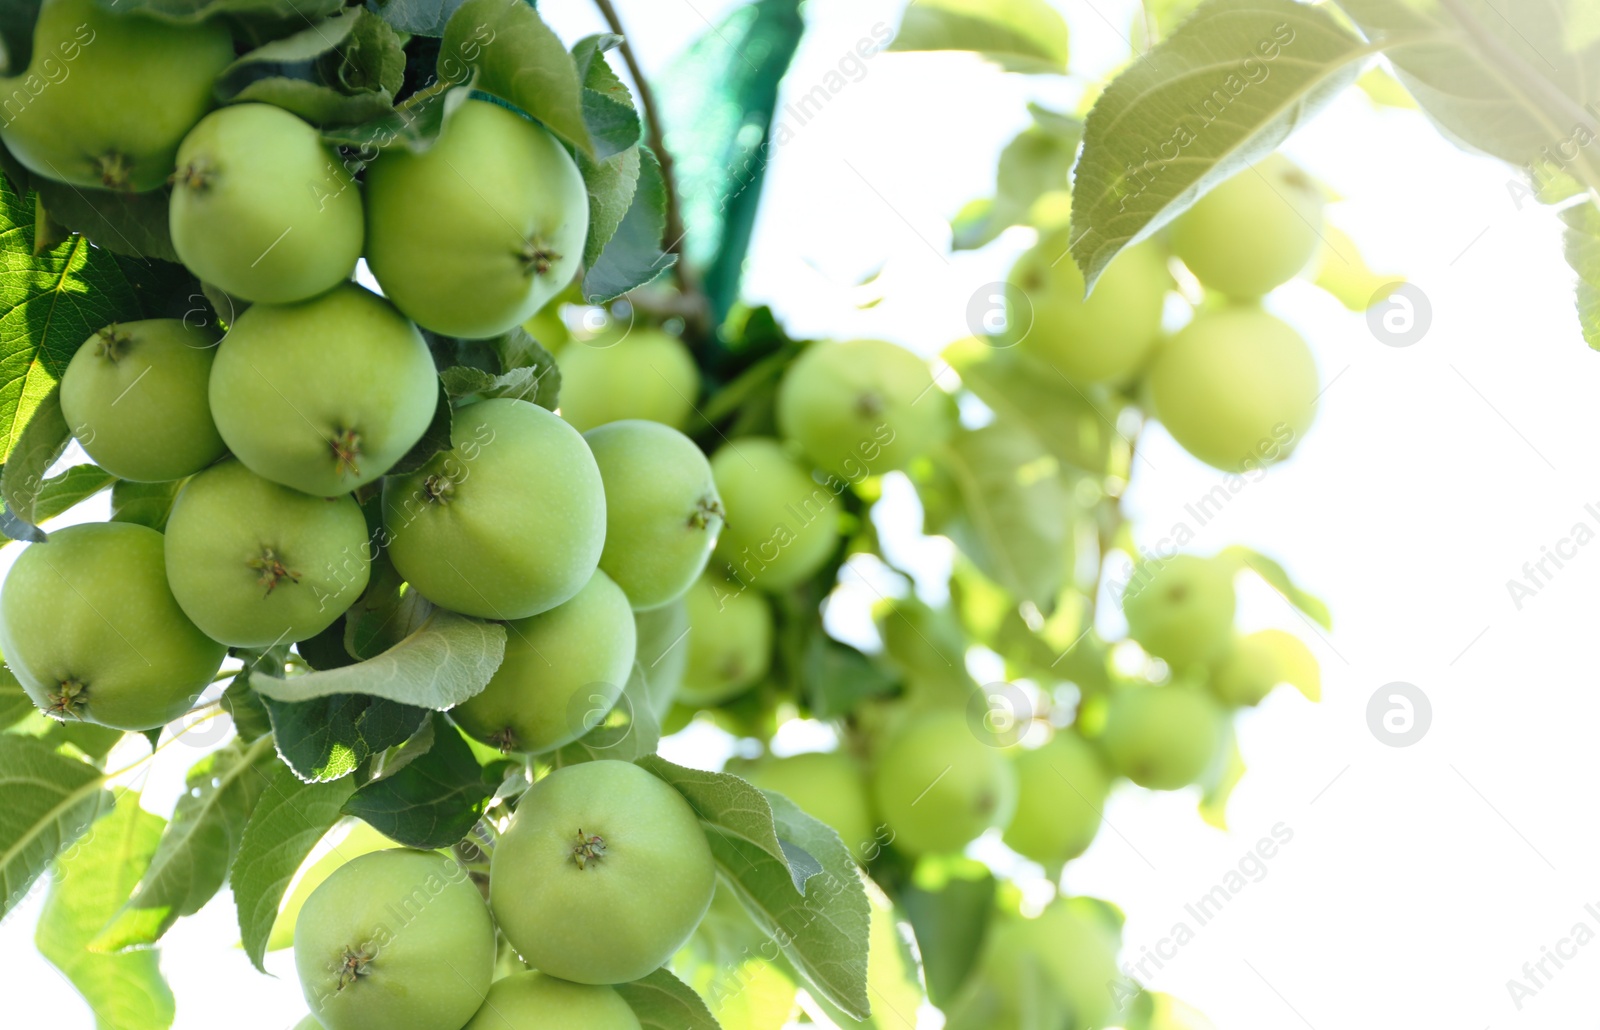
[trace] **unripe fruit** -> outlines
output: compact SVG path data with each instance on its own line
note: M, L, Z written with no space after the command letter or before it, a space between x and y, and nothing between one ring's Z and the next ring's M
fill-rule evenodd
M348 830L329 851L299 873L287 898L281 905L266 946L269 952L292 947L295 924L308 898L335 871L356 858L376 851L398 848L398 844L361 820L350 817Z
M1097 904L1090 899L1056 898L1033 920L1009 915L991 925L982 960L982 970L1011 1006L1019 1006L1038 989L1031 981L1039 974L1056 1000L1072 1014L1071 1026L1085 1030L1116 1024L1119 1007L1115 986L1127 982L1116 963L1121 937L1107 919L1089 907Z
M1155 414L1176 441L1197 458L1225 472L1246 471L1287 458L1314 421L1319 385L1316 365L1308 345L1292 327L1256 307L1229 307L1201 313L1192 323L1163 344L1151 366L1148 383Z
M181 25L140 13L116 13L94 0L47 0L39 11L28 73L0 83L6 108L0 138L21 164L34 174L80 186L139 192L161 188L174 168L174 155L184 135L211 107L213 81L234 58L231 34L221 21Z
M47 542L28 546L12 567L0 592L0 647L8 666L37 705L55 717L134 731L153 729L181 716L211 681L227 650L204 635L181 610L167 584L161 533L129 522L74 525L53 533Z
M387 478L384 485L384 525L389 541L389 554L397 570L431 602L466 615L501 620L526 618L553 608L579 593L597 568L605 536L605 498L599 470L583 437L553 413L526 401L502 398L479 402L457 410L452 430L452 449L438 455L415 474Z
M711 569L692 585L685 597L690 630L687 640L687 666L677 692L677 700L687 706L712 707L738 696L765 677L770 667L773 632L773 616L770 603L760 592L728 582Z
M321 1023L316 1020L313 1016L308 1015L296 1024L294 1030L325 1030Z
M1122 599L1130 636L1150 654L1162 659L1179 672L1217 660L1228 646L1236 605L1233 565L1220 559L1178 553L1168 558L1152 558L1138 565Z
M1011 312L1008 342L1020 341L1023 349L1075 383L1121 382L1139 370L1159 339L1165 296L1173 284L1162 251L1151 241L1124 250L1107 268L1090 296L1084 297L1085 280L1068 251L1070 237L1065 230L1048 235L1019 259L1008 280L1026 299Z
M874 855L876 837L863 771L851 757L838 752L813 752L784 757L768 757L744 767L732 770L758 787L785 795L805 812L835 830L846 847L863 862Z
M582 432L621 419L644 419L662 423L683 431L688 428L700 389L699 371L687 347L677 338L655 328L637 326L622 334L609 332L592 341L574 341L562 348L556 360L561 373L560 414Z
M491 863L490 900L499 928L519 954L541 972L578 983L615 984L637 980L663 965L685 942L708 909L717 879L712 854L695 811L676 790L637 765L602 759L558 769L535 784L518 805L507 831L499 838Z
M1305 652L1304 645L1283 630L1270 629L1236 637L1232 646L1215 668L1209 682L1213 694L1226 705L1255 707L1280 683L1291 678L1291 668L1285 661L1286 653Z
M449 117L435 145L419 155L404 148L387 149L366 171L367 262L385 292L403 312L429 330L452 336L484 338L506 332L531 317L572 279L581 261L588 228L587 192L576 164L547 129L488 101L469 100Z
M538 615L509 622L504 660L482 692L451 711L456 722L475 737L504 751L544 752L572 742L599 724L615 704L634 666L637 632L625 594L605 573L596 569L587 585L568 601Z
M1089 847L1098 832L1112 779L1091 745L1071 731L1061 731L1039 748L1018 752L1014 761L1018 784L1017 809L1003 836L1006 844L1023 856L1051 867L1080 856Z
M608 986L594 986L571 983L534 972L512 974L494 983L482 1008L463 1030L579 1030L640 1030L640 1022L629 1006L615 990Z
M310 299L349 278L362 252L363 213L359 190L335 153L323 143L316 129L287 111L267 104L247 103L225 107L206 116L185 138L177 154L178 166L169 214L171 236L180 260L201 280L247 301L282 304Z
M1101 741L1112 767L1132 781L1153 790L1176 790L1197 782L1210 765L1222 744L1222 713L1210 696L1199 690L1179 685L1128 687L1112 694Z
M353 497L315 498L257 476L238 461L229 461L199 474L185 484L174 505L166 529L166 570L175 598L192 620L212 639L237 647L265 647L307 639L328 627L360 596L369 581L370 555L367 523Z
M60 398L62 413L75 438L98 465L117 477L142 482L171 482L196 472L220 457L226 448L211 415L207 388L217 345L217 336L207 329L190 327L176 319L159 319L113 324L98 331L80 346L62 377Z
M822 568L837 547L841 506L833 490L814 481L805 467L793 460L777 440L759 437L742 437L722 446L711 460L716 487L722 499L726 522L715 552L722 571L760 589L774 593L802 583Z
M722 507L707 458L695 443L681 433L657 422L629 420L605 424L585 434L604 483L606 496L606 535L600 565L623 590L635 609L652 609L682 596L705 568L723 523Z
M236 456L259 475L314 496L329 497L344 494L383 475L416 444L432 420L438 400L438 380L430 352L417 329L383 299L351 282L308 301L292 305L253 305L238 317L220 346L210 378L210 405L222 437Z
M852 483L904 467L942 441L952 428L947 396L937 389L925 361L903 348L877 339L821 344L810 345L789 368L778 391L776 417L781 432L820 467Z
M899 730L876 758L871 783L876 808L891 832L894 848L908 855L958 852L989 828L1007 825L1016 802L1015 773L1001 751L977 739L961 710L943 710L920 715Z
M1223 182L1176 219L1170 230L1173 250L1205 286L1238 300L1256 300L1294 277L1310 262L1320 244L1325 198L1315 181L1281 154L1274 154L1259 164Z
M437 853L394 848L358 857L335 871L307 900L295 929L295 965L306 1001L326 1030L459 1030L480 1008L489 991L495 960L495 932L480 892L460 864Z

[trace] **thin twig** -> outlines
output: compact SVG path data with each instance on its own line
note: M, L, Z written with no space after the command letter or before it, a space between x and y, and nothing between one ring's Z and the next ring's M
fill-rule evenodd
M709 332L709 307L696 273L687 262L684 246L686 235L674 162L664 140L663 124L655 95L637 59L611 0L594 0L612 33L623 38L619 49L628 70L645 117L649 145L659 161L666 192L665 215L666 252L677 257L674 273L681 291L689 301L690 316L685 318L687 330L700 337Z

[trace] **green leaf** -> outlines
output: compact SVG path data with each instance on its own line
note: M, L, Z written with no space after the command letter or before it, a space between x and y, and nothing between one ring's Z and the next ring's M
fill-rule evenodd
M883 893L870 884L867 893L870 906L868 985L872 1000L872 1015L863 1021L851 1018L823 999L816 999L829 1018L843 1030L858 1028L862 1030L917 1030L919 1009L924 1000L917 963L899 932L895 910Z
M36 542L43 541L46 536L37 529L36 504L48 480L46 474L64 452L71 439L71 433L60 406L58 386L54 386L41 400L0 472L0 497L4 502L6 517L0 526L10 538Z
M636 146L597 163L579 153L578 165L584 180L589 202L589 223L584 252L584 265L592 266L605 246L613 237L630 208L640 178L641 150Z
M91 765L57 754L50 745L24 736L0 734L0 918L7 914L23 900L32 884L55 856L81 838L94 822L111 809L115 800L104 787L105 776Z
M503 0L466 0L450 19L441 43L438 76L444 82L464 82L473 71L477 72L476 87L510 102L543 123L548 129L591 158L596 154L583 117L582 90L574 63L558 37L549 29L531 5Z
M976 212L977 216L961 220L953 242L953 249L973 249L989 243L1008 227L1028 223L1030 212L1041 197L1054 192L1064 193L1070 189L1070 175L1085 129L1079 119L1030 104L1034 124L1017 136L1002 152L999 160L995 198Z
M158 483L143 483L120 479L112 486L111 509L111 520L136 524L163 531L177 496L186 480Z
M1052 610L1070 566L1070 529L1074 506L1072 494L1060 476L1060 463L1029 432L1000 420L977 430L959 430L938 456L938 480L921 482L931 531L946 535L987 575L1020 601L1030 601L1046 612Z
M271 720L262 698L250 688L251 671L247 666L233 678L220 699L221 706L233 721L235 730L239 737L247 743L253 742L272 732Z
M470 76L464 84L435 93L417 93L397 108L381 117L356 125L331 125L323 127L321 134L324 141L334 146L349 148L365 161L372 161L382 150L402 146L414 152L424 152L436 142L446 119L470 98L472 82Z
M345 0L97 0L101 5L121 11L138 11L166 20L185 23L197 23L225 14L253 21L279 20L295 24L333 14L344 6Z
M422 36L439 37L443 35L450 17L463 0L369 0L369 4L378 9L384 20L401 32Z
M1129 443L1116 431L1117 408L1096 388L1079 387L1060 374L1014 349L1001 350L978 338L968 338L948 346L941 356L960 376L964 385L1005 421L1025 428L1063 464L1099 475L1114 474L1125 476L1131 456Z
M715 322L720 324L736 302L769 159L773 147L785 143L792 128L773 126L779 90L804 30L799 0L757 0L736 6L672 62L656 83L667 147L673 158L677 190L687 228L686 259L699 268ZM586 282L585 296L604 295L607 291Z
M1072 217L1072 253L1090 288L1120 250L1155 233L1217 184L1268 154L1360 74L1360 58L1370 52L1325 9L1291 0L1209 0L1175 33L1125 69L1105 90L1087 118L1084 150L1076 171Z
M36 706L8 667L0 664L0 730L7 730L13 727L24 717L37 711Z
M1577 275L1577 307L1584 338L1590 347L1600 351L1600 208L1593 203L1586 203L1562 209L1560 216L1565 225L1564 248L1567 262Z
M1065 19L1045 0L912 0L890 47L894 51L938 51L951 50L976 52L1012 71L1066 73L1069 35Z
M436 608L413 633L375 657L352 665L278 680L264 677L253 684L261 694L278 701L297 702L346 694L365 694L442 712L480 693L503 659L506 633L504 625L474 619Z
M583 281L583 295L589 303L602 304L653 281L676 263L677 257L663 251L666 222L667 187L658 158L648 147L640 147L637 183L626 212L586 271Z
M428 710L377 697L353 694L332 696L291 704L266 697L261 698L271 720L280 756L303 781L322 782L349 776L371 757L400 744L413 735L428 718ZM252 681L260 685L269 678L258 676Z
M271 739L261 738L247 748L237 740L199 760L188 773L184 792L132 899L90 944L91 951L112 952L154 944L181 917L195 914L220 890L239 850L244 829L268 781L269 768L275 760Z
M1558 200L1578 190L1577 182L1600 188L1600 160L1592 151L1596 123L1591 105L1600 98L1595 79L1600 75L1600 41L1568 30L1580 20L1558 3L1501 4L1493 0L1465 0L1447 5L1407 5L1384 0L1348 0L1339 5L1372 37L1383 45L1400 81L1418 104L1452 141L1497 157L1529 172L1534 192L1544 201ZM1590 5L1573 5L1572 12Z
M641 759L636 763L677 789L691 805L702 822L715 849L718 841L737 841L779 863L788 877L788 859L779 841L771 804L764 793L742 778L730 774L697 770L679 766L653 755Z
M614 989L633 1011L643 1030L718 1030L718 1025L700 996L666 969L662 968L637 981L615 985Z
M1380 275L1372 271L1363 258L1358 245L1345 233L1333 225L1324 225L1321 231L1324 243L1321 264L1314 283L1335 298L1348 309L1359 313L1387 299L1405 280L1401 277Z
M1331 614L1326 604L1319 599L1299 588L1292 580L1285 569L1276 561L1258 552L1241 545L1233 545L1223 550L1219 556L1236 562L1238 567L1250 569L1281 594L1295 607L1326 629L1332 629Z
M899 899L912 926L922 960L929 997L934 1004L947 1009L976 965L995 902L997 883L992 873L981 864L960 858L943 865L934 864L920 872L917 880L901 889Z
M164 189L141 193L126 193L107 190L84 189L36 176L31 184L53 219L106 250L140 259L175 263L179 261L169 231L169 192Z
M1198 807L1202 818L1207 824L1221 830L1227 831L1226 807L1233 791L1243 777L1246 769L1236 736L1229 722L1227 733L1227 741L1221 752L1220 758L1201 780L1203 794Z
M458 366L447 369L440 375L445 391L453 401L471 400L508 397L537 403L536 398L549 390L543 381L544 373L555 367L552 359L548 369L527 366L515 368L505 374L496 375L474 368Z
M246 826L230 878L238 913L242 944L254 967L264 972L263 955L282 899L291 878L319 840L340 817L340 810L352 793L355 785L348 779L316 784L303 784L288 766L273 764L265 789Z
M428 751L404 765L399 771L362 786L345 804L343 813L361 818L384 835L408 847L430 850L452 846L464 838L484 813L499 781L488 778L459 732L441 715L433 715L433 745Z
M306 27L289 37L273 40L239 58L220 74L215 88L218 98L225 103L260 101L287 109L315 125L360 124L391 112L394 94L399 90L406 61L399 36L384 20L362 8L347 8L333 16Z
M116 477L92 464L77 465L44 481L40 486L35 499L34 516L41 524L63 513L79 503L121 482Z
M831 639L820 629L812 634L805 652L801 681L806 689L806 698L814 717L822 719L843 718L854 712L865 700L893 694L899 683L896 678L857 649Z
M94 831L58 863L58 875L40 917L34 940L41 954L66 976L91 1007L98 1026L120 1030L168 1030L175 1015L175 1000L159 969L159 953L151 949L116 955L92 953L87 945L127 899L155 852L165 823L162 819L141 809L137 793L127 792L118 797L114 812L95 826Z
M42 0L16 0L11 3L0 5L0 75L18 75L28 66L31 57L34 28Z
M604 58L604 54L622 44L623 37L607 33L587 36L573 47L572 55L583 88L582 99L584 119L595 147L595 157L604 159L634 147L641 141L642 126L631 93Z

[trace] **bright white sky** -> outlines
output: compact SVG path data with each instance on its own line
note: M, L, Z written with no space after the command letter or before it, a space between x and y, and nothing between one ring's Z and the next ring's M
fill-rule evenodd
M1597 795L1592 729L1600 720L1591 655L1600 547L1585 548L1518 611L1505 584L1583 522L1600 529L1594 456L1600 364L1578 334L1557 222L1547 211L1514 205L1502 166L1457 152L1412 112L1378 111L1352 93L1291 141L1290 153L1344 196L1333 217L1359 241L1375 268L1402 272L1425 291L1435 312L1431 333L1409 350L1381 346L1356 317L1310 286L1291 284L1272 303L1311 340L1328 387L1318 423L1293 460L1248 488L1198 534L1200 550L1241 542L1276 556L1334 608L1336 632L1316 634L1269 591L1247 588L1241 618L1303 633L1323 663L1326 700L1318 707L1284 691L1239 722L1249 772L1231 803L1231 833L1202 824L1190 793L1155 795L1128 786L1114 798L1101 839L1069 872L1070 889L1111 899L1127 911L1127 956L1153 948L1206 892L1276 823L1293 829L1292 843L1148 983L1190 1001L1226 1030L1429 1026L1551 1028L1593 1025L1600 946L1582 947L1518 1012L1505 985L1582 922L1600 932L1600 878L1590 864L1600 833L1577 800ZM977 287L999 279L1030 236L1017 230L980 255L947 256L948 216L991 189L997 151L1026 123L1025 100L1072 106L1081 87L1008 76L964 56L880 55L776 156L748 281L750 294L775 305L797 335L888 337L929 355L964 334L964 305ZM276 980L257 976L238 949L231 898L225 894L167 936L162 963L180 999L178 1030L213 1028L223 1014L248 1028L288 1028L304 1011L286 955L273 958ZM88 1010L31 947L38 897L0 927L0 967L9 986L7 1025L88 1030ZM1151 431L1130 499L1147 542L1161 538L1220 477ZM811 33L788 80L791 92L806 92L879 23L896 25L902 0L810 0ZM655 69L732 5L732 0L621 0L647 69ZM1074 30L1074 66L1094 77L1122 59L1129 0L1056 0ZM1390 749L1368 731L1365 707L1378 687L1397 679L1416 684L1432 702L1433 728L1414 747ZM586 4L545 2L541 8L569 42L601 26ZM157 767L145 789L153 807L168 811L192 751ZM857 282L882 265L885 302L863 312ZM673 742L675 759L716 760L720 745Z

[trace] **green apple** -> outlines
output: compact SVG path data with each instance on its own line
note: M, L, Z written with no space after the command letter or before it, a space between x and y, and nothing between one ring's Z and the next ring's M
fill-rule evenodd
M1165 297L1173 285L1163 251L1153 242L1140 243L1120 254L1103 273L1092 294L1085 298L1085 281L1069 251L1069 233L1064 229L1043 236L1038 244L1019 259L1008 279L1021 298L1014 298L1006 342L1019 343L1026 352L1076 384L1120 382L1132 377L1144 364L1160 335Z
M367 525L359 505L350 496L328 499L312 497L258 476L238 461L228 461L200 473L182 487L165 528L167 577L178 603L207 636L231 646L260 648L307 639L331 625L366 590L371 558Z
M1155 790L1176 790L1197 782L1211 764L1223 742L1223 712L1208 694L1184 685L1170 684L1126 687L1112 694L1101 742L1112 768L1137 784Z
M1071 1014L1070 1026L1082 1030L1116 1025L1120 1007L1111 988L1127 980L1116 964L1121 935L1105 905L1088 898L1056 898L1035 919L1006 914L990 925L980 961L983 975L997 987L1010 1006L1017 1006L1027 995L1030 981L1036 976L1051 996Z
M657 608L634 613L637 639L637 660L640 673L643 677L649 706L659 720L664 720L683 681L688 662L690 625L686 598L681 598Z
M25 73L0 82L5 104L0 120L0 140L31 173L80 186L140 192L161 188L173 170L175 154L184 135L212 107L214 79L235 58L230 32L221 21L182 25L137 11L117 12L94 0L47 0L39 9L31 61Z
M512 974L494 983L482 1008L463 1030L640 1030L641 1022L618 992L611 987L577 984L533 972Z
M280 906L267 945L268 952L292 948L295 924L309 896L335 871L356 858L376 851L397 848L401 846L360 819L348 817L342 822L348 827L327 852L301 870L294 881L292 889Z
M705 568L723 524L723 511L709 462L696 444L682 433L661 423L643 420L626 420L606 424L585 433L604 483L606 498L606 535L600 565L623 589L635 610L655 608L682 596Z
M313 1016L308 1015L295 1025L294 1030L325 1030L322 1024L316 1020Z
M1014 760L1018 789L1016 811L1004 833L1004 843L1023 856L1053 868L1081 855L1090 846L1098 831L1113 779L1092 746L1076 733L1061 730L1040 747L1019 752Z
M771 603L757 591L723 579L715 570L709 570L692 585L685 597L688 612L687 665L676 694L680 704L695 707L712 707L734 698L764 679L770 667L774 628Z
M837 548L842 506L834 490L815 481L776 439L744 436L722 446L710 461L717 490L722 499L726 522L715 552L725 574L765 591L778 592L797 585L819 572Z
M979 739L960 710L937 710L916 716L893 735L875 759L870 783L876 809L887 825L895 848L910 856L958 852L991 827L1003 827L1010 821L1016 802L1016 775L1002 751Z
M1308 265L1320 246L1326 197L1315 181L1281 154L1274 154L1259 164L1228 179L1200 199L1171 224L1171 243L1175 253L1205 286L1238 300L1256 300L1294 277Z
M208 386L218 337L207 329L190 327L175 318L118 323L102 328L79 347L61 379L61 410L74 436L95 463L117 477L142 482L162 482L180 479L202 469L222 455L226 448L211 415Z
M809 346L785 373L777 398L776 420L783 436L794 443L817 465L851 483L905 467L948 437L952 421L947 395L936 388L926 362L904 348L879 340L855 340L841 343L820 343Z
M1198 459L1226 472L1247 472L1288 457L1314 421L1320 388L1316 364L1307 343L1292 327L1256 307L1221 307L1198 315L1193 322L1162 345L1149 371L1148 388L1155 415L1177 442Z
M604 542L606 511L603 483L592 453L579 433L550 411L523 400L501 398L482 401L457 410L452 429L452 446L414 474L390 477L384 484L384 525L390 556L399 572L431 602L466 615L500 620L521 619L547 611L575 596L590 580L598 565Z
M529 319L572 279L581 262L588 228L588 198L578 166L552 134L530 120L488 101L470 100L449 116L436 144L420 154L403 147L388 149L368 167L365 179L368 265L385 292L403 312L427 329L454 337L485 338L501 334Z
M204 117L185 138L177 153L178 166L169 212L170 233L179 258L201 280L246 301L284 304L309 299L348 279L361 255L364 233L361 194L336 153L323 143L317 130L284 109L259 102L224 107Z
M635 326L625 332L609 331L592 340L572 342L561 350L556 360L561 374L560 414L583 433L603 424L628 419L643 419L659 422L680 430L688 429L700 388L699 370L687 347L677 338L655 327Z
M1236 637L1232 646L1214 668L1208 684L1215 696L1225 704L1234 707L1259 705L1279 683L1294 682L1316 699L1318 681L1316 660L1300 639L1280 629L1267 629Z
M863 770L850 756L837 752L812 752L783 757L771 757L731 770L761 788L785 795L805 812L834 829L845 845L860 860L865 861L875 854L876 833Z
M1162 659L1180 673L1216 661L1229 646L1236 606L1234 583L1235 566L1221 558L1182 554L1152 557L1138 564L1121 598L1131 637L1150 654Z
M139 731L157 728L183 715L219 670L227 649L208 638L189 620L172 595L165 573L162 534L131 522L74 525L51 534L49 541L28 546L17 559L0 590L0 647L7 665L37 705L56 718L90 722L122 730Z
M679 792L638 765L602 759L557 769L535 784L518 805L510 824L496 845L491 863L490 902L501 931L527 963L547 974L578 983L615 984L637 980L663 965L684 944L708 909L716 881L715 863L697 814Z
M295 928L294 959L302 990L313 1016L329 1030L458 1030L478 1011L489 991L495 962L495 930L478 888L457 861L435 852L394 849L374 852L354 859L333 872L306 902Z
M545 752L577 740L602 721L616 703L632 671L636 654L636 629L626 594L602 571L596 569L587 585L568 601L540 614L508 622L505 658L483 691L451 711L454 720L473 736L504 751Z
M343 495L383 475L416 444L432 420L438 401L438 381L430 351L416 328L383 299L351 282L308 301L291 305L254 304L237 318L218 350L209 385L210 406L221 435L236 456L259 475L316 497Z

